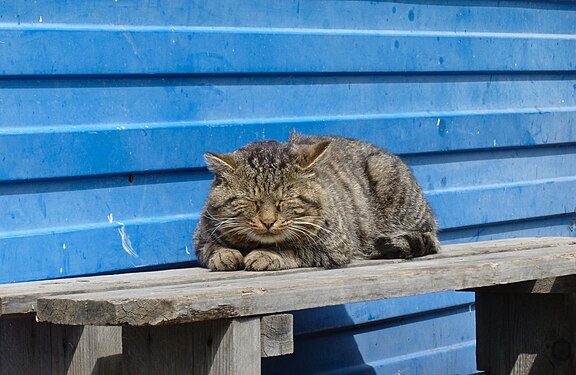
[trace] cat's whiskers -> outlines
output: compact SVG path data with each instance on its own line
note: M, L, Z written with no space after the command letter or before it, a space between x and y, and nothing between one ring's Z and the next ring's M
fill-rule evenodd
M217 226L233 223L239 223L239 222L238 218L228 218L224 219L219 219L218 222Z
M303 216L299 217L295 217L291 220L296 221L303 221L316 222L320 222L322 221L322 217L316 216Z
M237 221L239 218L235 216L229 217L217 217L207 211L206 211L202 214L207 218L215 222L218 224L224 223L232 221Z
M296 233L289 229L287 231L287 236L288 240L292 242L296 242L302 240L302 238Z
M246 228L238 222L230 222L228 223L224 223L220 225L219 225L218 229L221 231L227 231L241 229L248 229Z
M209 234L210 237L214 236L214 234L222 229L226 224L227 223L220 223L213 228Z
M301 240L304 238L306 238L316 245L318 245L322 243L322 239L317 236L316 237L316 233L312 232L308 229L304 227L299 226L295 225L297 226L292 226L288 229L293 236L295 236L296 240Z
M230 230L231 229L237 228L241 228L243 227L239 225L240 221L236 218L228 218L218 222L218 223L210 233L210 236L213 236L216 232L220 231L221 232L226 232Z
M320 225L323 219L321 216L311 215L300 216L288 221L283 222L274 232L261 233L261 228L253 221L244 222L240 217L221 217L219 218L208 212L204 212L205 216L216 224L208 235L212 237L217 236L226 236L238 239L241 238L268 245L272 245L279 248L283 242L297 242L306 239L317 246L321 245L323 241L318 235L318 231L332 232Z
M307 221L298 221L294 220L293 223L294 223L301 226L304 225L308 225L313 226L313 227L326 232L330 234L333 234L333 232L329 230L318 224Z
M210 220L211 220L218 224L227 222L234 221L238 220L238 217L221 217L219 218L212 215L205 211L204 216Z
M232 237L239 236L246 238L250 237L250 235L252 231L248 228L239 226L235 226L235 227L228 228L224 228L223 233L227 235Z
M297 241L301 241L307 239L311 242L312 242L316 243L316 239L312 236L307 233L304 232L294 228L293 228L289 230L290 238L293 240Z

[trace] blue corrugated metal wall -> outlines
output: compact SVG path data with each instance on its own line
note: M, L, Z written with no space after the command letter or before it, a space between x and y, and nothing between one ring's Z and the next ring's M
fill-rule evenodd
M335 134L364 139L398 153L411 165L439 218L444 243L533 235L575 236L576 182L576 6L573 2L527 1L183 1L0 1L0 283L77 275L194 261L191 236L211 179L203 164L203 151L228 152L250 141L270 138L284 140L292 129L311 134ZM264 360L264 373L339 373L426 374L469 373L474 371L474 300L469 293L446 293L296 312L296 355Z

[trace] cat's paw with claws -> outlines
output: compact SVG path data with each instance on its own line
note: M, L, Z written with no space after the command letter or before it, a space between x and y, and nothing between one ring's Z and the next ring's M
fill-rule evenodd
M254 250L245 257L245 269L249 271L270 271L283 269L283 263L284 265L283 259L281 255L274 251L264 250Z
M220 249L215 252L209 260L207 266L213 271L230 271L239 270L244 268L244 258L240 251L233 249Z

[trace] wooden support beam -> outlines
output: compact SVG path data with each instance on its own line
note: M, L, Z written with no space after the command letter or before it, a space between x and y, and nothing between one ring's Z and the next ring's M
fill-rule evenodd
M0 374L29 375L45 375L121 375L123 370L122 349L122 327L72 326L36 322L32 314L24 317L0 319ZM262 357L270 357L293 353L293 319L290 313L260 317L260 330L250 331L250 335L260 333L260 348L259 352ZM245 341L237 338L242 334L238 327L238 321L234 321L235 328L228 332L227 343L239 343L241 347L245 347ZM201 331L196 333L196 343L209 340L206 335L208 331L200 326ZM167 335L166 340L176 340L182 335L175 335L168 330L161 330L160 335ZM187 324L182 326L178 325L172 327L176 333L183 329L189 331L195 329L194 325ZM227 333L223 321L213 322L212 327L219 327L222 333ZM175 352L189 350L190 347L178 345ZM166 371L166 363L163 363L161 371ZM199 367L194 366L194 374ZM149 350L157 350L151 346ZM142 373L139 368L136 373ZM155 373L151 369L149 373ZM173 373L179 373L175 369Z
M218 320L187 324L166 326L124 327L123 332L124 364L124 370L126 374L140 374L144 375L163 374L168 375L175 374L221 374L244 375L260 374L261 353L260 332L260 317L249 317L226 320Z
M23 375L34 375L51 374L50 330L50 324L46 323L36 323L32 315L13 319L0 319L0 374Z
M51 325L52 375L66 374L71 375L122 375L122 338L121 327L81 326Z
M121 327L67 326L36 322L33 315L8 319L0 319L0 374L21 375L117 375L122 374L121 351Z
M576 344L575 340L576 324L576 298L574 294L512 293L492 293L476 292L477 359L478 369L486 371L491 375L532 375L536 374L557 375L574 375L576 367Z
M294 352L293 330L293 314L279 314L275 315L262 316L261 320L261 357L270 357L291 354Z

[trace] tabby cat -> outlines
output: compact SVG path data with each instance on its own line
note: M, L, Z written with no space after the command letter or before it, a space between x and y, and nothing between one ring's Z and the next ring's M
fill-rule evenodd
M196 254L200 263L212 270L223 271L244 269L257 271L309 267L335 268L346 264L354 258L411 258L439 252L440 246L436 235L437 225L433 213L408 167L397 157L373 145L356 140L332 136L304 136L293 133L288 142L265 141L251 143L229 154L206 153L205 158L215 177L209 195L194 236Z

